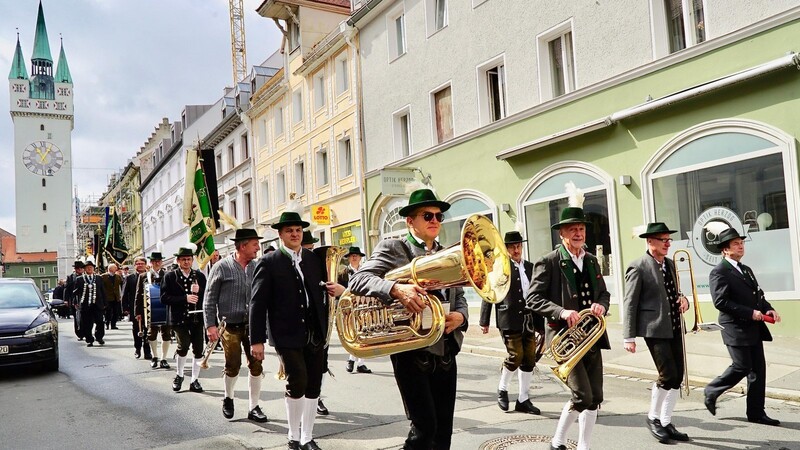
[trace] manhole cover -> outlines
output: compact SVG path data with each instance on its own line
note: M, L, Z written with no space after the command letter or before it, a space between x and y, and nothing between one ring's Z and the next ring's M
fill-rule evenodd
M548 448L553 436L541 435L513 435L493 439L482 444L478 450L503 450L540 448ZM577 449L577 442L569 440L566 444L568 449L573 450ZM540 446L530 447L533 443L548 444Z

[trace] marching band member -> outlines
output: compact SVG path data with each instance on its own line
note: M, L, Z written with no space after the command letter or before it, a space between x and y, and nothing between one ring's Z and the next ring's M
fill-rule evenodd
M184 378L184 370L190 345L193 353L190 388L191 392L204 392L198 380L204 347L203 301L206 284L206 278L203 273L192 268L196 246L190 243L179 249L175 255L179 268L165 274L161 284L161 301L168 306L168 322L171 328L175 333L177 341L177 355L176 374L172 386L173 391L180 391Z
M362 253L359 247L349 247L348 253L343 256L348 259L349 265L340 271L337 278L339 283L345 287L349 285L350 277L360 268L362 259L366 255ZM359 373L363 373L368 374L373 372L365 365L363 358L357 358L353 355L349 355L346 367L347 372L352 373L354 369Z
M95 264L93 255L89 255L86 260L85 265L85 273L75 281L75 298L80 303L81 315L81 332L87 343L87 347L93 347L95 338L100 345L104 345L104 331L103 324L105 307L107 307L103 283L99 276L94 273ZM94 337L92 335L92 327L95 326Z
M511 284L508 294L502 301L494 305L487 302L481 302L480 325L483 334L488 333L492 307L496 308L496 324L500 332L508 354L503 363L498 390L498 405L503 412L509 410L508 387L510 379L518 369L519 394L514 407L514 411L540 415L540 410L530 402L529 392L536 361L537 344L535 332L544 333L543 317L526 310L525 298L529 289L533 271L533 263L522 259L522 246L525 241L519 231L505 233L504 241L512 263Z
M570 181L567 185L570 205L561 212L560 221L550 227L559 232L562 243L535 263L532 284L526 300L528 308L547 318L546 337L548 347L558 331L576 324L579 319L579 310L590 309L595 316L604 316L610 304L610 294L607 290L597 258L584 250L587 226L591 224L582 211L583 194ZM587 450L590 446L592 430L596 421L598 409L603 400L603 373L601 349L610 349L607 333L602 336L586 353L570 373L566 383L572 392L572 398L564 405L551 445L552 450L566 449L566 434L577 417L579 424L578 450Z
M80 328L81 315L80 306L80 301L75 296L75 284L77 279L83 275L85 266L82 260L77 260L73 263L74 272L68 276L65 283L64 298L71 310L73 316L74 330L75 334L79 341L83 340L83 335Z
M135 317L135 312L133 306L135 304L136 290L140 275L147 271L146 264L146 258L139 256L134 259L134 265L135 273L129 274L125 279L122 301L125 306L130 312L131 317ZM134 318L132 321L132 332L134 343L135 352L134 356L138 360L141 356L143 346L145 359L152 359L151 349L149 345L143 345L143 338L139 336L140 332L144 333L144 324Z
M267 422L268 418L261 410L259 403L263 375L262 362L252 356L248 330L248 318L252 279L256 264L255 259L260 248L259 239L261 238L254 229L237 229L233 239L236 251L228 257L221 259L212 267L207 282L203 309L207 335L211 342L221 339L225 360L225 366L223 372L224 394L222 410L223 416L229 420L234 414L234 389L242 363L240 354L244 351L249 371L248 384L249 402L248 419L257 422ZM224 316L227 325L220 338L218 325Z
M271 227L277 230L281 241L279 251L269 252L258 261L254 274L250 307L250 335L252 355L259 360L264 360L264 344L269 338L269 345L274 348L285 370L286 380L285 404L287 413L289 449L316 450L320 448L313 439L313 430L323 369L328 323L328 310L320 283L326 279L323 262L311 251L301 247L303 229L310 224L302 220L298 212L286 211L281 214L280 220ZM327 289L330 295L340 295L344 290L334 289L334 283L327 283Z
M145 314L145 307L151 308L151 305L145 306L144 291L149 283L160 285L166 271L162 268L163 258L161 251L151 252L150 259L151 269L139 275L136 289L136 293L134 305L134 313L137 321L144 320ZM164 322L152 322L147 324L147 334L146 334L152 357L151 366L154 369L159 368L169 369L170 367L166 359L168 354L171 339L169 326ZM159 361L157 350L157 338L160 333L162 341L162 350L160 362Z
M688 308L688 300L679 293L674 262L667 256L672 240L670 235L677 232L660 222L647 224L646 231L638 236L647 240L647 253L631 263L625 273L626 287L623 303L624 319L623 327L624 349L631 353L636 353L636 336L643 337L658 371L658 378L652 385L650 410L647 417L647 424L652 435L661 443L667 443L671 440L689 441L688 435L678 431L670 420L679 395L685 369L683 355L684 351L682 334L681 316Z
M400 209L399 214L405 218L409 231L405 238L383 240L378 243L370 258L350 279L350 289L354 294L378 297L388 304L397 299L411 313L421 312L427 307L423 295L433 295L450 308L446 316L444 336L427 348L393 354L391 359L397 384L411 425L404 449L449 449L451 442L457 383L457 371L456 356L460 350L464 332L467 328L468 308L463 289L459 287L427 292L418 285L400 283L383 279L385 274L393 269L408 264L414 257L437 252L444 248L436 241L441 228L444 212L450 208L450 204L439 200L430 189L419 189L411 193L408 205Z

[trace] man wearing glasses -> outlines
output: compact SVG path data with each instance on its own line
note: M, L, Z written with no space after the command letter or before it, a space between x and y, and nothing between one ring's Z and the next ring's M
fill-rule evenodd
M667 443L671 440L689 441L688 435L677 430L670 420L679 395L685 369L683 355L681 316L688 308L688 300L679 292L674 262L667 256L672 240L669 235L676 233L661 222L649 223L645 232L638 236L647 242L647 253L631 263L626 272L626 291L623 303L624 315L623 334L625 351L636 353L636 336L643 337L658 371L658 378L652 386L650 408L646 422L651 433L660 443Z
M406 265L415 257L437 252L444 249L436 240L440 231L444 213L451 205L438 199L430 189L418 189L411 194L408 205L399 210L399 215L405 217L409 232L404 238L383 240L375 248L371 257L349 280L349 287L354 294L381 298L387 305L397 300L411 313L420 313L427 307L423 295L434 295L441 301L446 312L444 335L434 344L425 348L391 355L395 377L411 426L403 449L450 449L457 382L456 355L460 350L464 332L467 328L468 308L461 287L427 292L417 285L385 280L384 275L391 270Z

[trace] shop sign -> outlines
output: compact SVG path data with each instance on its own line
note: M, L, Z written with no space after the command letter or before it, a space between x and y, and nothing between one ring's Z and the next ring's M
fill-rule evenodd
M317 205L312 207L312 221L317 224L322 225L331 225L331 214L329 205Z
M361 229L360 222L353 223L334 228L331 231L333 245L344 247L357 246L361 247L360 238Z
M381 193L386 196L402 196L406 195L406 186L416 180L414 169L385 169L381 171Z
M718 235L705 227L712 222L721 222L736 230L743 236L745 236L743 223L735 212L725 207L712 207L702 212L698 217L693 227L690 239L689 246L694 248L695 252L699 258L711 266L715 266L721 261L722 257L721 253L717 248L719 241Z

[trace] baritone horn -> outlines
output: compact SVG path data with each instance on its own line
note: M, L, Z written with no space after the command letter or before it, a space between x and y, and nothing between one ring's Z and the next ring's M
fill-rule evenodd
M327 276L329 282L337 282L339 264L343 256L347 253L348 249L340 246L321 246L312 250L317 256L324 260ZM334 323L336 303L335 299L325 293L328 299L328 327L326 339L326 347L329 345ZM326 289L325 283L320 283L322 290Z
M210 367L208 362L218 342L222 339L222 335L226 328L226 317L223 316L220 321L218 328L218 338L213 341L209 341L204 351L204 356L199 366L203 369L207 369Z
M497 303L506 296L510 287L510 260L503 240L491 220L481 215L473 215L466 220L462 228L459 242L435 254L415 258L409 263L385 274L385 280L416 284L428 291L451 287L470 286L488 303ZM410 313L397 299L388 304L377 298L356 295L348 290L340 297L335 316L338 335L346 351L356 357L369 358L388 355L426 347L438 341L443 334L446 313L440 301L434 296L425 296L427 308L420 313Z
M576 365L603 335L606 328L606 322L604 317L593 314L589 308L579 311L579 320L571 327L562 329L554 336L547 353L558 365L550 368L554 373L565 385L569 375Z

